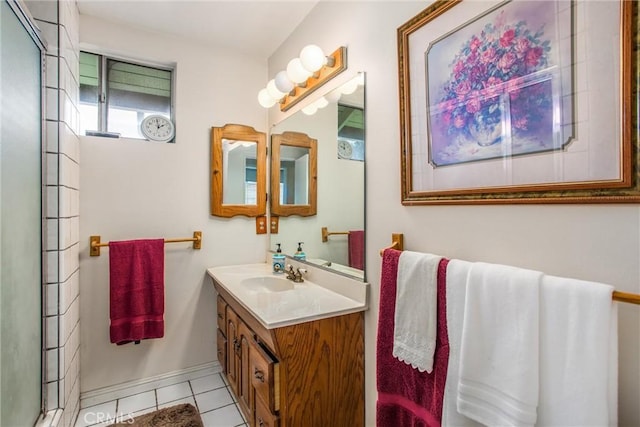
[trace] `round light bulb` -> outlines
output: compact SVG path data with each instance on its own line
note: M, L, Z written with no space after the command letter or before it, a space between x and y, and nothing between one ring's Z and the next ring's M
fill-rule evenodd
M318 109L320 109L326 107L328 104L328 100L324 97L320 97L319 99L314 102L314 103Z
M326 98L328 102L335 103L339 101L341 97L342 94L340 90L333 90L333 91L327 94L326 97Z
M358 87L358 83L357 79L352 79L341 86L341 90L343 94L351 94L355 92Z
M276 88L280 91L284 93L288 93L294 88L294 84L289 78L286 71L281 71L276 74L274 79Z
M289 79L293 82L298 84L306 82L307 78L312 74L303 67L299 58L294 58L288 63L286 71Z
M258 100L261 106L265 108L269 108L273 106L276 102L269 94L266 88L264 88L258 92Z
M277 101L281 99L286 94L277 89L274 78L268 82L268 83L266 88L268 93L271 97Z
M313 73L321 69L326 62L326 58L321 48L316 45L307 45L301 50L300 55L300 59L303 67L307 70Z
M311 115L315 114L318 108L314 103L302 108L302 112L307 115Z

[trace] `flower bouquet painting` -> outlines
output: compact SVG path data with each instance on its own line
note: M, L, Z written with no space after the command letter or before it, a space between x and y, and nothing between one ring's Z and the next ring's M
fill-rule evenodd
M557 27L569 23L559 23L555 2L521 2L513 1L500 6L447 34L431 44L426 52L429 146L429 161L434 167L555 150L562 147L563 139L560 132L562 91L558 56Z

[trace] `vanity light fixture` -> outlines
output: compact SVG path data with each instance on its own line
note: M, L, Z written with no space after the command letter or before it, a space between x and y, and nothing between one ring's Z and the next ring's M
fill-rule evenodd
M269 108L278 103L281 111L286 111L292 107L330 79L346 69L346 47L340 47L327 57L318 45L307 45L300 51L300 56L291 60L287 65L287 69L278 72L274 78L268 82L267 86L258 92L258 102L265 108Z
M356 77L348 81L305 107L301 111L307 115L313 115L320 109L325 107L330 103L337 103L343 95L348 95L354 93L358 88L360 86L364 85L364 73L359 73Z

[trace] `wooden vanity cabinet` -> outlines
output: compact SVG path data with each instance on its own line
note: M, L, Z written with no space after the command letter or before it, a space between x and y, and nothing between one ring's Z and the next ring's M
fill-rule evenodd
M226 326L226 302L219 295L217 298L217 357L225 375L227 371L227 348L228 344L226 339L227 335Z
M253 391L251 387L251 379L249 375L249 367L250 359L249 354L251 342L253 341L252 332L230 306L225 304L226 329L227 337L227 354L226 375L230 386L238 401L239 405L249 420L253 414Z
M240 361L241 354L239 348L238 318L234 311L228 306L226 306L226 319L227 345L227 356L226 375L230 386L235 395L238 396L238 392Z
M250 358L249 370L251 378L251 384L255 391L256 399L260 399L271 412L276 413L280 410L280 367L277 359L273 356L258 342L254 341L251 349Z
M239 369L238 376L238 391L236 395L238 399L238 403L248 419L252 419L254 406L253 401L254 395L252 385L251 372L249 367L250 363L250 355L249 355L251 344L253 340L252 333L242 320L239 320L239 348L240 356L238 365Z
M225 300L219 295L217 297L217 323L218 329L222 331L226 335L226 307L227 305Z
M360 427L364 426L364 318L362 312L343 315L268 330L230 294L214 280L219 299L218 310L225 309L225 331L219 331L227 340L227 354L226 373L230 386L249 425L253 427Z
M220 364L223 368L224 373L226 374L227 354L227 345L228 345L225 334L219 329L217 331L217 357Z
M255 427L279 427L279 422L278 417L273 414L267 407L261 399L256 399L255 418Z

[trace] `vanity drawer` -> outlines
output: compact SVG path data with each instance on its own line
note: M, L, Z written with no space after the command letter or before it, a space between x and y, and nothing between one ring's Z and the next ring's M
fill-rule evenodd
M257 342L254 340L251 347L250 356L249 375L256 394L256 401L261 398L271 412L280 411L280 389L279 364L275 358Z
M225 337L220 329L217 329L217 357L220 364L225 374L226 374L226 370L227 362L226 363L227 355L227 341Z
M273 414L262 400L260 397L255 399L255 427L279 427L279 417Z
M219 295L217 297L217 325L219 330L226 334L226 308L227 304L225 300Z

